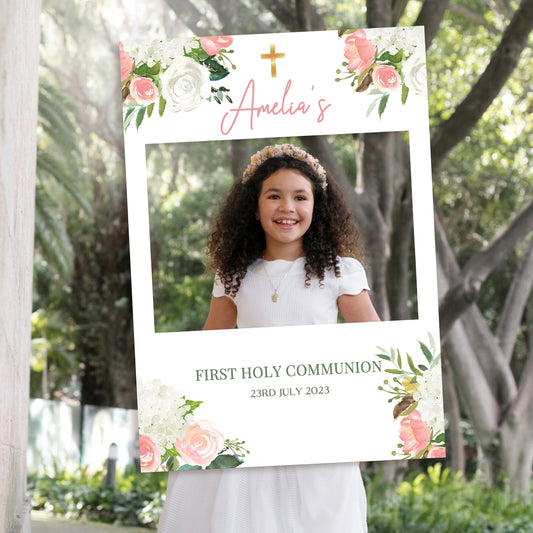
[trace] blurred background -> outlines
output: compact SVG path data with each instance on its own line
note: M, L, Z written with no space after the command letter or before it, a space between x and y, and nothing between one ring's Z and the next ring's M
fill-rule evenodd
M350 0L149 0L126 2L119 0L43 0L41 16L33 284L28 463L28 489L34 508L70 516L155 527L164 496L165 477L158 474L136 475L136 400L118 44L120 40L330 29L424 25L425 29L432 160L448 455L447 459L365 464L370 531L533 531L533 513L530 506L533 457L533 164L533 70L532 51L533 2L529 0ZM399 132L342 139L308 137L296 140L320 158L337 175L361 229L376 306L383 319L408 319L416 315L408 139ZM207 302L191 299L199 287L211 287L200 252L205 219L213 208L205 200L220 194L218 181L206 196L189 176L206 172L216 176L229 167L237 177L256 146L250 141L236 141L209 146L210 156L196 154L194 146L158 145L151 166L150 194L157 202L157 214L151 218L152 260L161 331L202 327ZM118 446L112 491L107 482L110 444ZM233 176L226 172L221 185L228 186Z

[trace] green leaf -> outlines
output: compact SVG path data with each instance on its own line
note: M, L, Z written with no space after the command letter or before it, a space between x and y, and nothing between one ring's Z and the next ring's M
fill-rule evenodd
M405 83L403 84L402 85L402 91L401 100L403 106L406 103L409 92L409 88Z
M388 93L384 95L383 96L380 100L378 110L379 117L381 118L382 115L385 110L389 98L389 94Z
M441 433L438 435L433 440L433 442L436 443L444 443L445 441L445 433Z
M358 84L356 89L356 92L363 92L367 90L370 86L372 82L372 69L367 75L363 77L361 76L359 77Z
M434 338L431 333L432 332L428 332L428 336L432 353L435 353L436 351L436 346Z
M173 456L171 456L168 460L166 464L168 472L169 471L174 471L179 469L179 461L177 457Z
M162 97L164 96L160 96L159 101L159 106L158 110L160 118L162 116L166 107L166 100Z
M150 118L152 114L155 104L155 102L152 102L147 108L147 114L148 118Z
M374 355L380 358L390 362L391 360L390 356L383 354L376 354Z
M144 117L146 111L146 107L145 106L141 106L137 112L136 121L135 120L137 130L138 130L141 124Z
M128 130L127 129L131 122L133 118L134 112L137 108L132 106L132 107L129 108L125 116L124 121L124 130Z
M418 401L414 401L413 396L406 396L401 399L400 402L395 405L393 409L393 417L395 421L400 416L402 417L407 416L416 409L418 405Z
M402 48L395 54L393 55L389 53L391 52L386 51L376 60L380 61L388 61L392 63L399 63L402 61L404 52Z
M228 455L224 454L216 457L206 468L209 469L234 468L238 466L243 463L242 459L234 455Z
M161 462L163 463L172 457L178 457L179 454L178 453L174 447L173 447L169 449L165 449L165 452L161 458Z
M148 67L147 72L147 74L151 76L155 76L159 74L161 66L161 61L157 61L152 67Z
M423 342L419 341L418 341L422 351L428 362L431 364L433 360L433 357L431 352L429 349Z
M134 74L143 77L148 77L152 79L159 74L161 65L160 60L151 67L149 67L146 63L142 63L133 70Z
M407 359L408 364L412 372L416 374L417 372L417 370L412 359L408 353L406 353Z
M128 108L124 117L124 122L126 121L131 114L135 111L136 107L132 106L128 107Z
M190 407L190 411L189 412L191 413L203 403L203 401L200 401L186 400L184 404Z
M441 354L438 354L437 357L435 357L432 363L430 368L433 368L439 364L441 359Z
M197 465L194 465L184 464L178 468L178 471L197 470L201 470L201 466Z
M210 81L218 81L224 78L229 75L229 71L213 57L210 57L203 63L208 69L210 73Z
M385 372L391 373L392 374L403 375L406 373L402 370L394 369L385 369Z
M401 355L398 349L398 356L397 358L398 366L401 370L402 366L402 360Z
M371 75L374 68L374 62L373 64L363 70L359 75L357 79L357 81L358 85L362 85L361 84L366 77L370 74L371 79Z
M388 354L388 350L385 348L380 346L376 346L377 349L381 352L385 354Z

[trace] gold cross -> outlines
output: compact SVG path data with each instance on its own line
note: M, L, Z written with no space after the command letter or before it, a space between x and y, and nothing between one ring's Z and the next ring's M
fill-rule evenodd
M276 59L282 58L286 57L284 53L276 53L275 48L275 44L271 44L270 47L270 53L268 54L261 54L261 59L270 59L271 63L271 77L277 77L276 66Z

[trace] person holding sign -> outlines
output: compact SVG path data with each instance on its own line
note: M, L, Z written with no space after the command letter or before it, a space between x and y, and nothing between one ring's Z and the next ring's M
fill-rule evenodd
M380 320L368 295L369 286L361 262L356 227L336 183L316 158L298 147L286 144L266 147L254 154L240 181L235 183L219 213L214 230L209 237L207 251L216 273L210 308L204 329L220 329L337 323L339 312L346 322L363 322ZM158 529L162 533L183 531L199 533L366 533L366 498L358 463L214 470L197 473L170 473L165 506Z

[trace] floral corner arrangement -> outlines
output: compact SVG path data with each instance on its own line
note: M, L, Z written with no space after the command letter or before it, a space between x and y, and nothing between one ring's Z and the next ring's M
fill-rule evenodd
M337 77L334 81L350 80L355 92L360 93L368 91L368 95L377 95L367 109L366 117L370 115L377 106L380 119L386 108L390 97L393 93L400 93L402 106L406 103L410 92L421 95L426 89L425 58L419 47L413 40L413 28L398 28L387 34L381 34L373 40L369 39L364 29L339 31L339 37L344 37L344 57L348 60L341 64L347 70L336 69L337 76L345 73L345 77Z
M199 106L202 100L214 101L220 104L225 99L232 103L227 87L221 86L216 87L211 84L227 77L232 69L237 69L228 56L235 51L228 49L233 42L233 38L228 36L196 37L186 41L166 40L158 40L126 50L120 42L120 59L122 98L124 114L124 130L134 121L138 130L145 117L150 118L157 107L158 116L163 116L166 110L176 113L182 111L190 111Z
M250 452L244 448L245 441L225 439L222 433L213 427L209 420L195 420L195 411L203 402L189 400L179 393L175 387L166 385L157 379L149 383L139 382L139 439L141 472L150 472L199 469L233 468L243 464L245 455Z
M390 379L386 379L378 389L390 395L388 402L394 403L393 412L394 420L400 420L399 437L401 443L397 444L401 452L393 451L392 455L396 456L400 453L405 459L436 458L441 458L446 456L444 444L445 440L444 423L441 405L442 384L440 364L440 354L435 356L436 349L433 337L429 334L430 348L425 343L417 341L428 364L415 365L411 356L407 352L402 359L400 350L392 348L388 351L381 347L377 347L380 351L376 356L392 364L392 368L388 368L384 371L394 376Z

